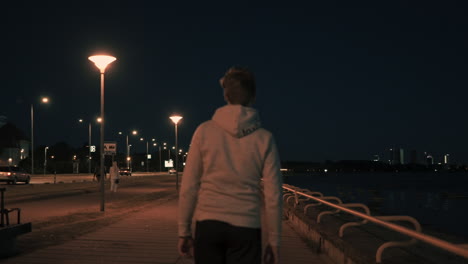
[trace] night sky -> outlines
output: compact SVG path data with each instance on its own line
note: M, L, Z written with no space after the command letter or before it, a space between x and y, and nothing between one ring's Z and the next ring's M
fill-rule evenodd
M217 81L231 65L243 65L255 72L257 80L257 107L264 126L275 135L282 160L314 161L354 159L372 159L375 153L385 158L389 148L400 147L408 152L412 149L430 152L439 162L443 154L449 153L455 162L468 162L468 103L468 74L467 8L462 1L428 1L411 4L406 1L375 1L358 4L354 1L319 1L327 4L296 3L289 5L255 4L234 1L212 4L179 1L174 4L120 5L65 5L60 2L37 5L2 3L1 30L1 95L0 114L30 135L30 104L35 104L35 145L51 145L63 140L76 148L87 142L88 133L87 122L100 114L99 70L86 58L103 52L118 58L106 71L106 141L125 142L117 133L137 129L142 137L174 144L174 127L168 117L174 112L184 116L179 128L180 147L186 150L195 129L200 123L211 118L216 108L224 105L223 92ZM132 136L131 141L139 152L144 152L145 146ZM50 105L40 105L39 98L44 95L50 96ZM98 143L98 125L93 125L94 143ZM86 124L77 123L79 118L85 119Z

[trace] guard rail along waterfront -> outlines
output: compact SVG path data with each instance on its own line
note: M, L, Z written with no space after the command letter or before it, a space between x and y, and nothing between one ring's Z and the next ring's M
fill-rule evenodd
M410 240L404 241L389 241L385 242L378 247L375 253L375 263L382 263L382 256L385 249L392 247L407 247L413 245L419 241L457 255L468 262L468 244L455 244L433 236L425 234L421 231L421 227L418 221L412 217L408 216L371 216L370 210L366 205L357 203L343 203L340 198L331 196L328 197L319 192L315 192L284 184L283 187L284 192L283 197L285 204L285 211L287 216L292 217L296 217L290 215L291 208L305 217L309 218L308 211L319 206L324 206L329 209L318 211L315 219L315 223L320 224L325 215L334 215L340 213L345 213L357 217L358 221L349 221L339 225L337 232L339 239L343 238L345 229L354 226L361 226L370 223L401 234L410 238ZM351 260L344 251L337 254L336 248L328 250L321 248L320 244L323 243L323 236L317 235L313 240L318 239L318 251L322 251L328 255L331 259L338 263L366 263L358 260ZM415 230L390 222L405 222L412 226ZM307 227L302 224L304 232L312 232L310 225L306 223ZM297 211L299 203L303 206L301 211ZM352 208L361 209L363 212L351 209ZM286 211L289 211L289 216Z

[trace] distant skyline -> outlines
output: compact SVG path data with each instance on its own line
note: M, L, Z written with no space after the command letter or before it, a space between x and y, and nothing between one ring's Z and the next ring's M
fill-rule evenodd
M155 138L157 142L174 143L174 127L168 117L176 112L184 117L179 126L179 145L186 150L196 126L211 118L216 108L224 105L219 79L231 65L245 65L255 72L257 80L257 108L264 127L274 133L282 160L313 161L338 160L371 160L375 154L383 155L389 148L400 147L406 150L426 151L437 157L449 153L453 162L468 163L468 103L468 77L467 4L461 1L413 3L406 1L378 2L361 2L337 1L322 3L303 1L293 5L269 5L218 3L209 5L202 3L153 4L149 2L141 6L122 4L83 6L67 6L53 1L42 7L10 2L4 4L1 27L3 34L0 90L2 99L0 113L29 136L30 128L30 105L34 103L35 115L36 146L64 141L77 148L88 140L87 123L99 115L99 72L87 58L100 52L118 57L106 72L106 141L122 142L117 133L137 129L142 138ZM140 153L147 147L132 137L132 142ZM39 104L40 96L50 96L50 104ZM93 126L93 141L98 142L98 126Z

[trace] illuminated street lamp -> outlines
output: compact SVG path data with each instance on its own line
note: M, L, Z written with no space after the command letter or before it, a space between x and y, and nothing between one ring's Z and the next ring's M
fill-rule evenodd
M92 132L91 127L91 122L89 122L88 127L88 164L89 172L91 175L91 136ZM83 119L79 119L79 122L82 123L83 123Z
M156 142L154 143L153 144L154 147L158 146L159 152L159 172L163 171L162 170L162 162L161 151L161 147L160 143L159 146Z
M32 103L31 105L31 109L30 113L31 117L31 175L35 174L34 173L34 108ZM49 98L47 97L42 97L41 99L41 103L49 103Z
M178 149L178 125L179 121L184 117L178 115L174 115L170 117L175 126L175 149ZM176 190L178 190L178 184L179 186L178 177L178 156L176 152L176 163L175 167L176 173Z
M103 55L96 55L94 56L90 56L88 59L93 62L100 71L101 80L100 84L101 96L100 113L101 111L100 117L104 119L105 115L104 114L104 76L106 67L111 63L117 59L113 56ZM101 179L100 184L101 184L100 188L101 194L101 211L105 210L104 205L105 207L105 193L104 184L105 180L104 155L104 122L101 122L100 131L100 173Z
M126 157L127 163L127 169L131 170L130 169L130 146L132 145L129 145L129 135L127 132L126 137L126 145L127 159ZM133 135L137 135L139 133L135 130L134 130L130 133ZM118 132L119 135L123 135L123 133L122 132Z
M47 145L44 149L44 175L46 174L47 160L47 151L49 148Z
M149 143L147 139L146 141L146 172L149 172L149 161L148 157L149 151ZM143 137L139 139L141 140L139 141L142 141L143 143L144 139ZM154 139L153 140L154 142Z

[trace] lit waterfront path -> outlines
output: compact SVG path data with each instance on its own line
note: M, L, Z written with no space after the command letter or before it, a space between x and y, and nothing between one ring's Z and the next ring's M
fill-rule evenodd
M32 264L37 263L105 263L109 264L128 263L194 263L190 260L179 258L176 247L177 241L177 199L171 199L164 203L152 206L145 210L131 214L125 219L94 232L76 238L63 244L42 249L3 261L2 263ZM325 262L306 245L283 220L283 244L281 254L281 263L331 263Z

